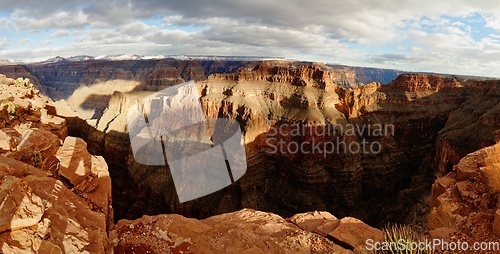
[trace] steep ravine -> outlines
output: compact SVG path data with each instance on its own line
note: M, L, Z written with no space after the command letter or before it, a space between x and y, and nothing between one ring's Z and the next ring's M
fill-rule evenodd
M233 213L227 213L201 220L187 218L177 214L166 214L155 216L143 216L134 221L120 220L115 224L113 220L111 197L111 180L105 160L99 156L91 155L87 150L87 143L81 139L69 136L65 120L52 114L65 112L60 102L56 103L44 96L26 78L12 79L0 74L0 253L200 253L367 253L366 239L382 240L383 232L351 217L339 219L324 210L298 214L286 219L278 215L245 208Z
M98 121L68 121L69 133L83 137L88 142L90 151L104 156L109 165L113 184L113 204L116 219L134 219L146 214L174 213L201 218L246 208L272 212L287 217L300 212L315 210L334 211L338 217L353 216L375 225L386 221L401 222L412 209L414 201L428 192L435 173L444 170L468 152L494 143L493 131L498 129L498 96L487 87L498 87L497 83L485 85L475 84L464 88L456 79L425 75L403 75L386 87L375 83L356 89L343 89L329 73L314 65L299 68L287 65L261 64L239 69L233 74L215 74L196 83L203 95L202 103L206 116L235 118L244 128L248 169L245 175L236 183L222 190L191 202L179 203L168 168L139 165L131 155L126 125L126 109L135 102L146 96L149 92L116 92L110 97L108 106ZM324 127L326 123L362 125L394 125L394 135L375 136L368 134L350 136L337 134L325 137L305 134L299 137L285 138L288 143L315 139L329 140L338 138L348 144L361 141L380 142L383 148L379 154L360 154L344 153L328 155L278 154L265 153L270 128L299 123L305 128ZM471 117L471 122L463 122L464 126L473 125L474 132L455 135L453 131L464 117ZM482 142L457 145L460 141L455 137L464 135ZM489 101L482 109L471 112L468 105L475 105L476 101ZM484 119L476 124L473 119Z

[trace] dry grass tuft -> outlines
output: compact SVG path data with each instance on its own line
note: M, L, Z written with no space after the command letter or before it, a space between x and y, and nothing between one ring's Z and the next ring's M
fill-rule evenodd
M379 250L375 251L375 254L425 254L432 253L432 250L424 248L419 248L417 245L424 242L426 238L422 235L413 230L411 227L403 225L388 225L384 230L384 243L388 244L387 248L381 248L384 250Z

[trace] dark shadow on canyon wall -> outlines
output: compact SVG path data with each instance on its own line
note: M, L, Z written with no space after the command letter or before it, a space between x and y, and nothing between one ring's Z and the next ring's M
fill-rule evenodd
M140 84L135 91L156 90L191 80L197 81L207 79L208 76L214 73L230 73L234 72L244 65L250 63L242 61L213 61L179 60L166 58L158 60L138 60L112 61L96 60L77 62L37 63L24 66L0 66L0 72L13 77L32 77L46 88L48 95L55 100L66 99L73 94L76 89L82 85L87 86L112 80L138 81Z

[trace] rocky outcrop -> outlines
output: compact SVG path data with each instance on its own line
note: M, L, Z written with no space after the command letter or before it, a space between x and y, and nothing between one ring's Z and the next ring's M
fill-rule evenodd
M114 91L127 92L132 90L139 91L157 91L170 86L191 80L198 81L205 80L211 75L233 73L237 76L226 77L233 79L240 75L242 79L267 79L286 82L289 77L305 77L314 76L311 81L317 80L319 85L325 85L325 82L334 82L345 87L357 87L361 85L376 81L386 84L396 77L399 71L368 68L328 65L302 62L282 61L264 61L248 62L244 61L159 59L155 60L105 61L99 60L50 62L34 64L23 66L0 66L0 73L7 72L10 76L23 77L30 77L37 86L39 79L43 86L37 87L56 101L64 99L75 110L79 113L82 119L99 119ZM298 85L305 80L288 80Z
M107 231L112 225L111 192L111 182L106 164L102 158L90 155L84 148L84 140L68 137L65 120L50 113L55 110L49 98L41 95L30 82L18 82L0 75L0 117L1 121L0 132L2 139L0 146L0 245L1 253L105 253L108 245ZM90 165L85 162L89 157Z
M432 187L431 204L431 211L429 221L429 225L432 230L430 233L438 238L457 241L468 242L471 247L474 242L498 242L500 239L500 211L498 195L500 192L500 182L498 176L500 168L500 143L469 154L460 160L458 164L453 167L453 171L437 179Z
M378 242L383 236L382 231L373 228L353 218L346 218L339 220L329 213L323 212L315 212L304 214L298 214L287 221L278 215L247 209L235 212L211 217L204 220L189 219L179 215L146 216L133 221L123 220L117 223L115 230L111 233L115 253L145 253L149 252L154 253L370 253L364 244L368 238Z
M271 61L269 62L257 62L248 64L239 69L233 74L213 74L213 79L218 79L236 81L241 80L250 81L265 81L277 83L288 83L297 86L316 86L322 88L333 85L334 83L344 85L348 87L357 87L361 83L356 77L356 73L345 68L334 68L325 64L315 63L298 63L287 61Z
M439 133L436 146L435 162L434 166L438 174L442 175L452 170L453 165L458 164L459 160L468 154L485 147L495 144L495 133L500 127L500 81L487 80L473 83L464 90L464 103L456 110L450 113L449 119L444 127Z
M2 156L0 160L0 169L2 173L2 182L0 196L2 203L0 211L2 220L0 238L3 253L29 253L33 251L37 252L58 253L104 253L107 245L107 235L106 231L107 219L103 213L93 211L87 202L68 189L62 182L51 177L41 170ZM25 171L19 172L12 172L12 168Z
M434 75L418 74L404 74L395 79L394 81L389 84L393 90L400 91L416 92L419 91L433 91L437 92L441 90L444 90L452 88L462 87L461 83L455 78L451 77L446 77Z

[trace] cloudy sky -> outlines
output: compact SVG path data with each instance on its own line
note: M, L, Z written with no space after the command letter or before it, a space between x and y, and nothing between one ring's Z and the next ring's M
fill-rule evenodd
M448 1L430 0L348 0L344 1L326 0L301 1L297 0L258 0L246 1L224 0L130 0L126 1L26 0L0 0L0 59L44 59L56 56L71 56L85 54L94 56L127 53L142 55L165 55L188 54L219 55L269 56L361 66L385 67L413 71L427 71L500 77L500 2L492 0L452 0Z

